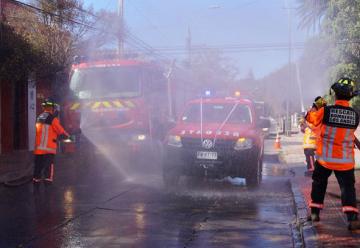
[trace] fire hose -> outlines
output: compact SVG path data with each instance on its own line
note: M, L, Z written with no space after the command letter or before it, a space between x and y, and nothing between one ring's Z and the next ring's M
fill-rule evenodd
M7 173L2 176L3 178L2 183L6 186L12 187L16 186L20 186L29 182L31 182L32 179L33 169L34 166L32 161L29 161L26 166L27 167L20 170L11 171Z

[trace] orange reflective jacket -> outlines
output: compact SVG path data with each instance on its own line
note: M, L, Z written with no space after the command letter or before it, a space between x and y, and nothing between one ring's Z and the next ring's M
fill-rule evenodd
M354 133L359 123L359 117L353 108L349 107L349 101L337 100L333 106L325 106L316 111L311 111L307 114L306 119L307 121L315 126L320 128L320 134L317 140L316 158L321 165L329 169L336 170L349 170L354 168L355 161L354 160L354 140L355 138Z
M310 127L306 127L304 131L303 146L304 149L316 149L316 134Z
M50 112L44 112L39 115L36 121L36 134L34 154L40 155L41 154L56 154L57 146L57 136L63 134L69 136L68 134L61 125L58 118L54 117Z

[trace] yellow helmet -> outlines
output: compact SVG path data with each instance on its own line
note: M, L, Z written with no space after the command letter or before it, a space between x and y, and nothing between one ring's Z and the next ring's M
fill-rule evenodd
M356 85L355 81L349 78L348 78L345 77L341 78L332 85L331 88L335 93L335 95L339 98L349 100L353 97L355 96L355 85Z

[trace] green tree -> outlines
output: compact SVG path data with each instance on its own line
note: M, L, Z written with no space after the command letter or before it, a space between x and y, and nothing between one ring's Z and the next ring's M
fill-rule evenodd
M236 82L236 78L238 73L232 62L229 58L225 57L223 53L219 50L211 49L205 47L198 50L200 52L193 54L191 59L190 68L193 84L194 89L200 92L204 91L206 89L210 89L217 92L222 92L227 93L230 89Z
M18 6L17 8L11 8L6 11L6 18L9 25L31 45L33 50L36 50L41 56L41 60L38 61L38 66L35 74L40 77L54 77L58 71L62 71L68 67L73 56L87 33L91 30L94 19L91 9L85 10L81 1L77 0L38 0L31 3L36 7L31 8Z
M324 16L328 8L330 0L298 0L299 5L298 8L298 13L301 19L301 21L299 25L300 27L309 29L311 28L316 29L320 27L321 18Z
M306 24L305 26L311 25L311 20L320 20L320 28L321 26L319 37L326 37L325 40L327 40L330 45L326 57L330 59L328 65L329 69L327 73L329 82L333 82L338 78L344 76L350 77L357 81L360 84L360 28L360 0L330 0L326 1L316 0L299 0L300 17L302 17L302 23ZM355 105L357 105L359 101L355 98L354 101Z
M17 34L13 28L3 23L0 23L1 34L0 47L0 81L12 82L16 82L28 77L26 76L32 71L33 71L36 66L37 62L39 58L39 53L35 50L33 48L28 41L24 39L21 35Z
M332 67L331 74L331 78L334 79L344 75L348 76L358 81L360 78L360 6L360 0L338 0L336 1L332 1L328 9L326 17L324 21L324 30L331 38L336 45L334 55L336 59L336 64Z

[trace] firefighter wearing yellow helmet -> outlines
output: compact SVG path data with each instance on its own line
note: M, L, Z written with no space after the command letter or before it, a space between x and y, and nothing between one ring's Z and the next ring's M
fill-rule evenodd
M349 101L358 94L355 90L355 82L348 78L341 78L331 86L330 93L335 92L335 105L325 106L313 111L309 111L306 116L307 121L320 129L317 139L317 143L315 167L312 178L311 201L309 205L311 209L311 214L308 220L316 221L320 221L320 211L323 207L324 199L327 186L328 177L334 172L338 181L341 191L341 199L343 212L347 215L349 230L360 229L360 222L358 218L359 211L357 207L354 168L355 164L354 155L354 140L356 140L354 133L359 124L359 114L351 107Z

